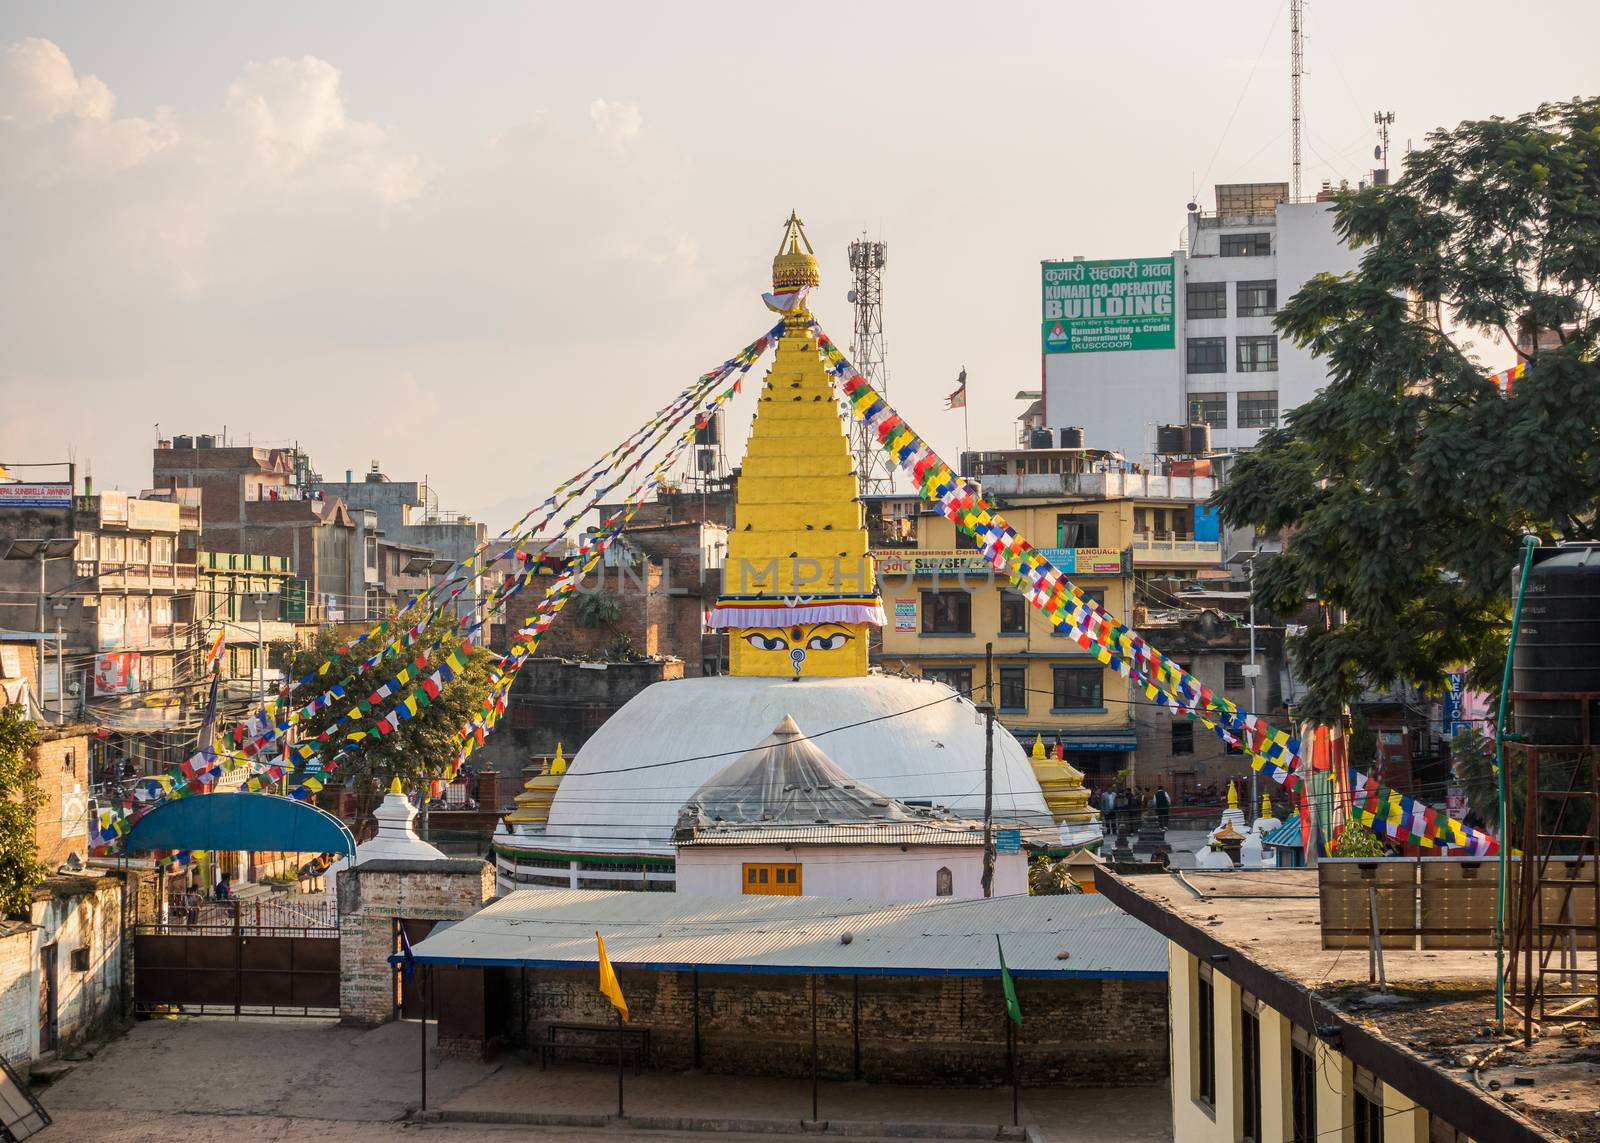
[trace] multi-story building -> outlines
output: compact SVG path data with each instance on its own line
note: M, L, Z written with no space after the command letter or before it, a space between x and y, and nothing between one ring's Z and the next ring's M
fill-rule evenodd
M379 567L379 543L384 540L423 548L453 563L469 559L489 539L486 525L463 514L440 510L434 491L419 481L393 481L374 463L362 481L355 481L353 470L346 470L344 482L317 479L316 490L327 500L341 499L355 515L372 512L370 523L358 519L356 543L362 548L353 564L357 579L355 595L364 610L381 611L384 602ZM478 616L485 597L494 584L487 575L470 582L457 600L458 614Z
M203 550L199 553L196 613L205 646L210 647L220 630L226 636L222 671L228 698L254 699L275 684L305 620L305 599L297 592L298 581L287 557Z
M1311 398L1326 381L1326 368L1307 351L1279 338L1272 322L1279 308L1317 273L1354 271L1359 256L1338 238L1326 192L1315 201L1290 202L1287 183L1218 184L1213 212L1191 203L1182 247L1166 257L1091 262L1078 258L1043 263L1042 349L1044 358L1041 425L1052 432L1081 426L1091 444L1141 459L1158 451L1157 426L1200 422L1210 426L1210 449L1233 450L1252 448L1263 430L1279 425L1283 413Z
M156 489L201 489L201 516L208 546L218 551L286 557L299 582L294 590L305 595L305 617L308 623L363 615L350 613L357 606L364 612L366 595L364 552L357 538L358 525L343 501L317 490L309 456L297 449L220 446L215 436L179 436L159 441L152 460Z
M887 672L908 672L943 682L958 691L981 699L985 678L985 645L993 643L993 680L1000 721L1026 745L1039 736L1051 750L1059 744L1092 784L1106 784L1128 766L1135 744L1130 685L1064 634L1054 631L1041 613L990 569L970 539L959 535L949 520L932 514L915 517L912 544L873 550L886 615L880 663ZM1006 505L1006 518L1032 541L1086 593L1117 614L1127 614L1133 603L1132 533L1133 503L1127 500L1071 501L1059 497Z

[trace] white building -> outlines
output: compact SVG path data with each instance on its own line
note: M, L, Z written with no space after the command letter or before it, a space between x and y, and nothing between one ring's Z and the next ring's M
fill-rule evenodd
M675 837L679 892L726 895L826 896L901 901L941 897L982 898L983 822L959 817L939 808L908 806L845 774L789 717L785 716L770 736L732 762L698 790L679 814ZM1018 848L996 855L993 896L1027 894L1027 856Z
M1277 309L1318 273L1342 274L1357 269L1359 255L1341 243L1334 230L1331 201L1289 202L1287 183L1217 185L1215 210L1189 212L1184 247L1171 253L1171 294L1160 293L1160 282L1124 282L1121 276L1151 278L1166 264L1166 258L1044 264L1043 424L1050 429L1083 426L1086 444L1144 458L1156 450L1155 431L1160 424L1209 423L1212 450L1229 451L1254 447L1264 429L1280 424L1283 413L1311 398L1324 384L1327 370L1308 353L1281 339L1272 326ZM1127 296L1136 288L1156 295Z

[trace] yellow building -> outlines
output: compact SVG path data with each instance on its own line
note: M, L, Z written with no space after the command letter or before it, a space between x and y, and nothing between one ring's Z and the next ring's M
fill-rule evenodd
M940 681L979 700L983 698L986 644L993 643L994 695L1001 722L1027 745L1039 737L1052 753L1057 745L1094 785L1104 785L1129 766L1135 742L1129 683L1059 632L1000 573L992 573L972 542L941 516L917 517L914 548L878 548L874 552L887 621L882 633L881 665L888 672L904 671ZM1131 614L1133 579L1128 554L1133 524L1131 501L1059 502L1006 507L1006 519L1074 580L1075 584L1119 617Z
M1235 873L1187 873L1187 886L1167 877L1120 877L1100 866L1094 875L1100 893L1168 939L1172 1138L1188 1143L1299 1143L1464 1143L1489 1139L1551 1142L1569 1132L1573 1110L1597 1106L1600 1080L1572 1072L1569 1046L1538 1054L1507 1052L1497 1060L1481 1030L1494 1022L1494 956L1487 924L1477 934L1476 947L1459 947L1469 930L1451 929L1456 946L1415 948L1411 934L1384 933L1385 994L1370 983L1366 933L1341 929L1325 937L1320 924L1318 872L1287 869L1240 887ZM1475 1077L1452 1061L1485 1058ZM1566 1090L1559 1100L1515 1094L1546 1092L1552 1087Z

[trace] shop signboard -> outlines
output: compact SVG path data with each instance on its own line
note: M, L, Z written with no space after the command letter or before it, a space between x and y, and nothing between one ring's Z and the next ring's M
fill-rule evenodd
M1042 262L1042 345L1044 354L1084 353L1141 350L1172 350L1175 345L1175 259L1168 257L1093 261Z

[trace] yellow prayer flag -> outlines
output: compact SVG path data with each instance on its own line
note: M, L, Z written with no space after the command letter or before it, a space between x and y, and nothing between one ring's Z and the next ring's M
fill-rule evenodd
M613 967L608 957L603 939L596 933L599 967L599 991L606 996L620 1013L621 1019L625 1022L629 1020L629 1011Z

